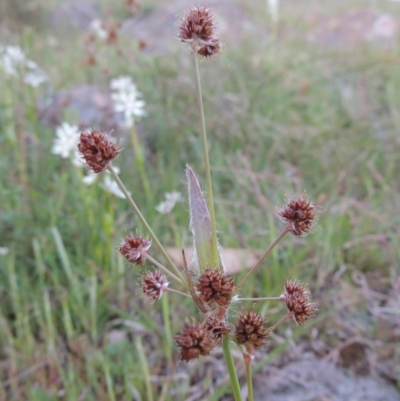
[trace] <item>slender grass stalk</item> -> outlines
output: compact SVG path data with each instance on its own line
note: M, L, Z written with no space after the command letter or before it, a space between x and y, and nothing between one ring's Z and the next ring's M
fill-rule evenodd
M178 290L176 290L172 288L167 287L165 290L167 292L173 293L183 296L187 298L192 299L192 296L188 294L182 292Z
M145 161L143 148L140 143L137 131L134 125L130 130L130 135L131 139L137 168L139 172L144 190L147 202L152 202L152 195L151 186L146 172L145 165Z
M164 340L164 346L166 355L169 362L169 363L173 363L172 352L172 341L171 343L172 335L171 324L170 319L169 298L168 294L164 294L161 298L161 304L163 319L165 333Z
M143 374L143 379L145 384L147 397L146 395L146 400L150 401L154 401L153 395L150 377L149 367L147 361L141 338L138 334L136 337L135 335L135 346L138 353L141 370Z
M252 372L251 357L248 355L243 355L244 358L246 370L246 376L248 391L248 401L254 401L253 383L252 378Z
M222 346L225 359L230 379L232 387L232 391L234 396L235 401L242 401L240 387L237 375L230 348L229 338L227 335L223 335L223 341Z
M276 300L277 301L282 301L285 299L280 296L276 297L270 297L252 298L238 298L238 301L272 301Z
M182 282L186 284L186 282L184 278L175 264L170 257L165 249L162 245L158 238L155 234L135 203L121 180L118 175L110 164L109 164L107 168L110 172L116 182L118 186L124 194L128 202L136 214L137 216L148 232L153 242L154 242L158 249L163 255L171 267Z
M211 175L207 139L203 103L199 69L197 52L192 48L191 54L194 72L196 93L196 99L199 116L202 142L204 163L206 178L207 201L209 209L211 223L213 254L213 263L215 267L220 267L217 236L216 231L216 223L214 206Z
M148 260L156 266L162 271L178 282L178 283L183 284L180 278L175 275L171 272L163 265L155 259L148 254L147 255L147 260Z
M106 384L108 396L110 401L116 401L116 396L114 390L114 386L113 381L108 362L104 357L103 355L99 354L101 357Z
M93 273L90 279L89 294L90 304L90 319L91 333L92 341L96 342L97 336L97 278L94 270Z
M263 262L265 259L279 242L290 230L288 226L285 226L285 227L278 236L262 255L256 263L246 275L238 285L236 288L236 291L239 292L242 288L246 281L253 275Z

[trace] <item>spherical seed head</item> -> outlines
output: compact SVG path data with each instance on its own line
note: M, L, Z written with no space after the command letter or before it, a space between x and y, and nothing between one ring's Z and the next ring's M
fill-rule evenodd
M209 8L203 7L194 7L185 14L179 25L178 30L178 35L179 39L183 42L191 43L194 41L198 41L204 43L208 43L213 37L215 26L215 22L214 17Z
M238 344L252 347L257 348L261 348L264 344L267 337L269 333L268 329L264 327L265 320L260 314L255 311L250 311L247 313L241 314L235 326L235 331L234 336Z
M194 51L199 55L206 58L217 54L221 48L221 44L214 32L216 23L210 10L205 7L194 7L185 15L180 23L178 30L178 37L183 42L189 43Z
M222 341L222 335L230 333L231 330L229 326L225 321L220 319L216 316L210 315L202 324L202 325L205 329L211 333L216 343L216 345L220 345Z
M318 310L312 302L310 293L301 283L293 281L288 281L285 285L285 290L283 296L285 300L288 311L293 313L293 317L297 324L304 325L306 321L314 317L315 317L316 313Z
M306 195L304 194L289 200L283 208L278 209L278 215L282 221L288 224L291 232L296 235L301 236L305 236L312 229L315 224L316 218L316 207L312 202L308 200Z
M216 269L207 269L199 278L196 288L199 294L199 297L202 302L207 304L211 304L215 302L217 304L224 307L228 306L231 300L234 288L233 282L230 278L220 271Z
M215 347L217 343L214 338L212 331L208 330L201 325L194 324L190 324L186 323L182 331L175 336L174 340L178 347L180 347L180 356L183 361L189 361L197 358L201 355L209 355L210 351Z
M140 236L133 236L132 234L126 237L125 237L120 246L119 249L120 254L126 258L130 262L139 265L143 265L147 257L147 252L151 245L151 241Z
M160 299L165 291L166 291L169 284L166 277L159 272L149 272L144 274L142 278L142 290L144 294L153 300L156 301Z
M79 144L78 145L78 149L86 163L95 173L99 173L105 169L106 169L109 164L117 155L119 151L113 139L108 135L96 130L81 132Z

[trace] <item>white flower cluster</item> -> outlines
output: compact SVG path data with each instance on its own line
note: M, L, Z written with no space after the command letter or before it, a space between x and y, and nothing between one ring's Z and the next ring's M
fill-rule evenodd
M52 153L58 155L63 158L69 158L75 166L83 168L84 164L80 157L77 147L79 141L80 133L78 127L64 122L56 128L56 136L53 142ZM120 198L126 198L114 180L108 175L106 174L102 175L103 179L99 184L100 187L116 196ZM82 178L83 183L88 186L92 184L97 178L98 174L91 172ZM114 166L114 170L118 173L119 169Z
M77 166L84 166L80 158L77 147L79 141L80 131L76 125L71 125L67 123L63 123L56 128L56 137L53 142L52 153L60 155L63 158L70 158L73 164Z
M0 67L9 75L15 77L21 77L25 83L33 87L37 87L48 80L47 74L32 60L28 59L20 47L14 46L6 46L0 45Z
M135 84L129 76L123 76L115 79L110 82L111 98L114 104L114 109L116 113L121 113L123 117L123 122L120 124L125 128L132 128L135 122L135 118L138 119L145 115L145 109L144 111L145 103L142 97L142 95L138 90Z
M107 39L108 35L108 33L106 29L104 29L103 22L98 19L94 19L91 23L89 29L94 32L97 37L102 40L103 40Z
M169 193L165 193L165 198L166 200L162 202L158 205L156 206L156 210L160 213L165 214L169 214L172 210L177 202L182 202L183 200L182 195L180 192L174 191Z

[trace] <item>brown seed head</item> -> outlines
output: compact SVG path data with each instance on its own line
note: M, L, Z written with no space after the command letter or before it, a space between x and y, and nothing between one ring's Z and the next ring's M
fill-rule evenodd
M218 39L214 38L212 38L209 42L209 43L199 48L198 52L197 52L199 56L206 57L211 57L219 53L221 49L221 43Z
M199 297L202 302L207 304L211 304L214 302L221 306L225 307L228 306L231 300L234 288L233 282L230 278L220 271L216 269L207 269L199 278L196 288L199 293Z
M222 339L222 335L230 333L231 330L229 326L225 321L220 319L216 316L210 315L202 324L202 325L205 329L211 333L216 343L216 345L220 345Z
M251 346L248 348L261 348L264 344L265 340L269 333L268 329L264 327L265 320L260 314L254 311L249 311L249 313L241 314L235 326L235 331L234 336L238 344L246 346Z
M81 133L78 145L78 149L86 163L95 173L99 173L105 169L106 169L109 164L117 155L119 151L113 139L108 135L99 131L94 130Z
M200 56L207 57L213 56L219 52L221 48L221 44L214 32L216 24L210 9L203 7L195 7L185 14L178 28L178 37L183 42L190 43L193 50L197 52Z
M129 262L139 265L143 265L146 259L147 255L147 251L151 245L151 241L140 236L133 236L132 234L124 238L124 239L119 247L119 251L121 255L125 257Z
M180 347L180 356L182 360L187 361L198 358L201 355L209 355L210 351L218 344L211 330L207 330L203 325L199 325L186 323L182 331L177 334L174 339L178 347Z
M292 233L299 236L305 236L313 227L315 223L316 219L316 207L312 202L308 200L306 195L304 194L288 201L284 207L278 209L278 214L281 220L288 224Z
M285 285L285 290L283 296L285 300L286 304L288 310L293 313L293 317L297 324L304 325L307 320L313 318L318 310L312 302L310 293L301 283L293 281L288 281Z
M145 295L156 301L160 299L165 291L166 291L169 284L166 277L159 272L149 272L144 274L142 278L142 290Z

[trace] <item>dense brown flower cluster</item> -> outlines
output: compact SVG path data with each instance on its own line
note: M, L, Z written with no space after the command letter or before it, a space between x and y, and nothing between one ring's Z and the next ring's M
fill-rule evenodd
M292 233L299 236L303 236L307 234L313 227L315 222L316 216L316 209L313 203L308 200L306 195L304 194L292 199L290 199L285 206L278 210L278 214L281 220L288 224Z
M234 288L233 281L223 273L216 269L207 269L199 278L196 287L201 301L206 304L211 304L214 302L219 305L224 307L228 306L231 300Z
M124 238L124 239L119 247L119 251L121 255L125 257L125 259L132 263L139 265L143 265L146 259L147 255L147 251L151 245L151 241L140 236L133 236L132 234Z
M213 337L216 342L216 346L220 344L222 340L222 335L230 333L231 330L229 326L225 320L221 320L215 316L211 315L204 321L203 326L207 331L211 332Z
M186 323L182 331L177 334L174 339L176 344L180 347L180 356L183 361L187 361L195 359L202 355L209 355L210 351L218 344L218 340L212 330L210 330L202 324L192 324Z
M142 290L145 295L156 301L160 299L165 291L166 291L169 284L166 277L160 274L162 273L155 271L157 272L149 272L143 275L142 280Z
M109 164L117 155L119 151L113 139L108 135L96 130L81 132L79 144L78 145L78 149L86 163L95 173L99 173L105 169L106 169Z
M260 314L255 311L250 311L240 315L238 320L236 323L234 336L238 344L243 345L248 348L261 348L264 344L265 340L269 333L268 329L264 326L265 320Z
M218 53L221 48L221 43L214 33L215 25L214 17L209 9L205 7L193 7L183 18L178 29L178 36L181 41L191 44L192 48L200 55L205 57L209 57Z
M318 310L312 302L310 293L301 283L292 281L288 281L285 285L285 291L283 295L287 307L289 311L293 313L293 318L299 325L303 325L308 320L314 317Z

